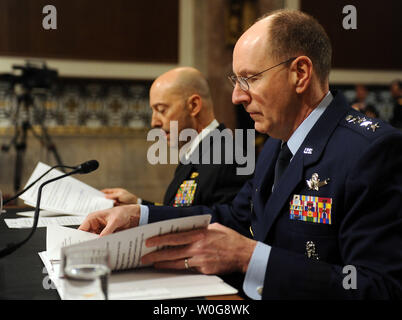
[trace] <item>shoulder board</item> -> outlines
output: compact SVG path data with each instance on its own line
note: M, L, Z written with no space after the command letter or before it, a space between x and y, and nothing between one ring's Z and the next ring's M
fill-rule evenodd
M349 127L356 130L353 131L357 131L363 133L369 133L374 134L378 132L381 128L382 126L382 121L378 119L375 119L367 117L358 113L348 113L345 117L343 122L347 128L348 127Z

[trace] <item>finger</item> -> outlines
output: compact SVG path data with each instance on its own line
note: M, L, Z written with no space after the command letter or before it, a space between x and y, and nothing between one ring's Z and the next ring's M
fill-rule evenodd
M167 261L172 261L180 259L184 259L192 254L190 251L188 246L184 246L186 247L180 247L168 248L152 252L147 254L142 257L141 262L144 264L151 264L156 262Z
M171 269L180 270L185 269L184 261L182 258L181 260L169 261L159 262L154 264L154 268L159 269Z
M154 237L152 237L146 240L146 247L164 246L168 245L169 246L175 246L189 244L193 242L201 240L205 237L205 229L195 229L197 230L186 231L188 232L172 233L168 234Z
M79 228L79 230L81 230L91 232L99 233L102 228L106 225L106 221L105 217L109 214L110 209L106 209L106 210L97 211L90 214L86 217L84 221Z
M114 223L109 222L103 229L101 233L100 232L100 237L106 236L107 235L113 233L116 229L117 228Z
M102 189L101 192L105 193L109 193L113 192L114 189L110 188L104 188L106 189Z
M178 260L170 261L166 261L155 263L154 266L157 269L169 269L182 270L187 269L185 262L185 259L180 259ZM190 259L187 260L188 268L188 269L192 267L190 263Z
M118 196L115 196L117 195L111 193L107 193L106 195L105 193L105 198L115 200L117 200Z
M90 224L88 220L88 219L87 217L79 227L78 230L85 231L89 232L90 228Z
M94 229L98 228L98 224L97 221L99 213L100 212L95 212L90 214L85 218L85 219L78 229L83 231L92 232L97 231ZM94 226L94 224L95 222L96 226Z

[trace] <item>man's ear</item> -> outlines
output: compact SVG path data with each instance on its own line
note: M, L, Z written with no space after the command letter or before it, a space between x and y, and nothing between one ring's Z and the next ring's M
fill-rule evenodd
M194 94L188 98L187 103L187 107L188 105L190 115L194 117L198 115L202 108L202 101L201 97L198 94Z
M290 68L292 72L292 77L291 81L294 83L297 95L306 91L309 86L313 76L313 65L311 59L306 56L298 56L292 63Z

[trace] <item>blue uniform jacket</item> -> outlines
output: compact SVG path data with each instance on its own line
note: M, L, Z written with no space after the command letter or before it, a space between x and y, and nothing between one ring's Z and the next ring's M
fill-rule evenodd
M262 299L269 299L379 299L402 298L402 133L378 119L367 119L360 113L350 108L341 94L335 92L334 99L313 127L297 152L272 193L274 169L281 141L272 138L267 141L256 165L254 177L245 184L231 204L211 207L199 206L184 208L150 207L149 222L184 216L208 213L212 214L212 221L228 226L245 235L272 246L265 276ZM357 270L356 290L347 279L353 274L343 267L352 265ZM312 189L308 185L315 173L324 184ZM313 217L319 213L321 219Z

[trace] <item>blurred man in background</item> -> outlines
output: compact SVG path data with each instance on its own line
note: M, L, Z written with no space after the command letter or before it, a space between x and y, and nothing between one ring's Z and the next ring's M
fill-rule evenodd
M393 106L393 113L390 122L394 127L402 129L402 84L400 80L394 80L391 84L390 89L392 98Z
M151 127L163 130L167 144L180 149L186 147L183 153L188 161L194 154L198 163L179 164L175 172L173 179L167 189L162 204L171 206L210 205L228 202L232 200L244 183L251 176L247 175L236 175L238 165L235 158L232 164L226 164L222 157L220 163L202 164L202 157L214 159L214 152L218 152L222 155L226 154L226 143L222 143L218 151L212 147L213 139L208 143L200 143L205 139L211 139L211 133L215 130L221 131L225 129L224 124L219 124L215 118L213 102L207 80L198 70L188 67L181 67L169 71L158 77L153 83L150 90L150 106L152 110L152 116ZM154 203L140 198L136 195L122 188L110 188L102 190L108 198L114 200L116 205L138 204L154 204ZM199 135L189 144L185 141L179 141L178 136L183 129L194 129ZM177 130L171 131L171 121L177 121Z
M353 108L358 111L359 111L368 117L373 118L378 118L379 114L375 106L370 103L367 102L368 91L366 86L362 85L363 84L359 84L355 86L356 97L352 104L352 108Z

